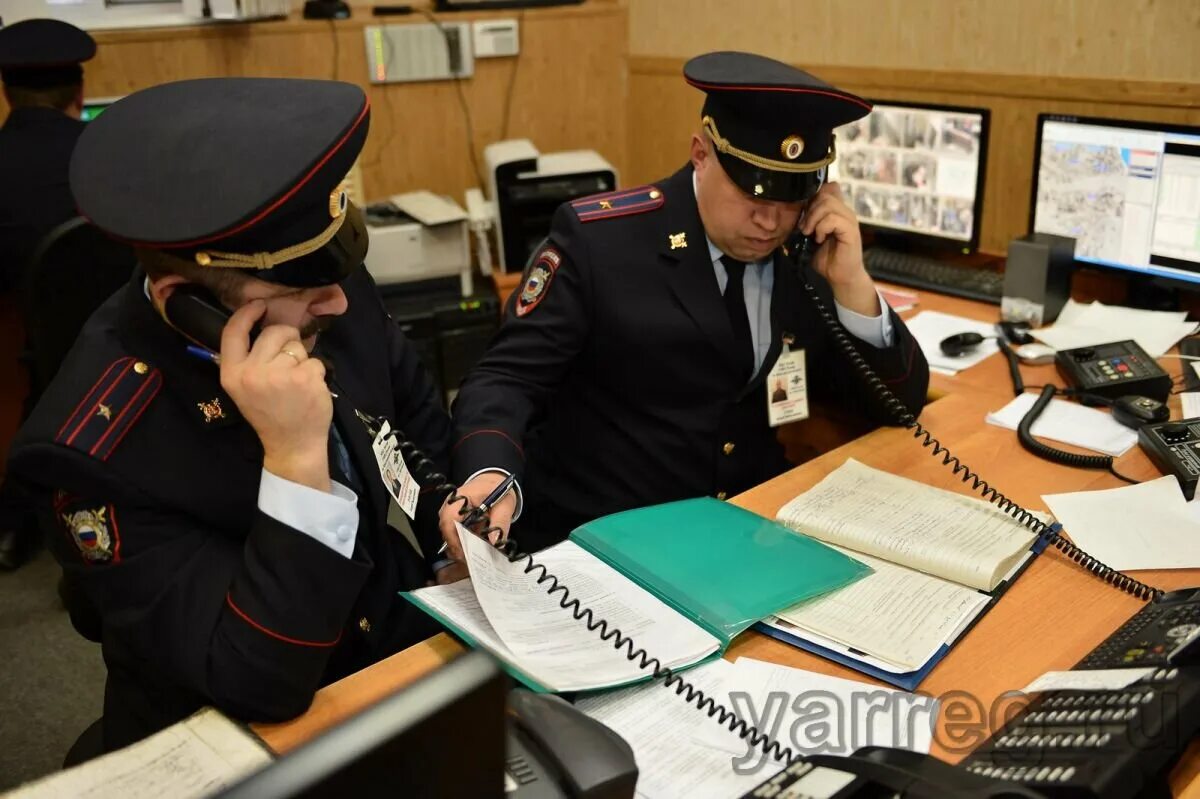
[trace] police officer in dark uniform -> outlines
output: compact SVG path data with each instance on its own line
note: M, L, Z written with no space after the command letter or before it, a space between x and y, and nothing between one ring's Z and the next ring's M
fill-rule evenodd
M82 63L94 57L96 44L87 33L67 23L49 19L29 19L0 29L0 78L11 111L0 130L0 292L19 291L24 282L28 262L40 240L56 226L76 215L67 177L68 164L76 142L85 125L79 120L82 108ZM37 537L28 503L15 483L6 480L0 487L0 569L16 569L35 549Z
M864 268L859 226L836 184L823 182L835 154L834 128L867 115L869 103L788 65L756 55L724 52L698 56L685 66L686 81L708 94L685 168L658 183L572 202L557 209L547 241L534 253L500 331L482 360L462 384L453 409L456 428L453 475L476 504L507 473L517 473L523 493L496 507L490 520L504 529L514 514L521 514L513 534L526 549L558 542L580 523L611 512L699 495L733 496L789 468L771 425L804 416L798 391L884 424L891 420L839 350L803 284L811 283L822 303L849 333L859 354L915 414L925 401L929 369L914 339L882 300ZM796 232L812 238L812 267L798 271L785 245ZM453 526L456 509L443 509L442 529L453 555L458 554ZM770 404L775 377L787 377L787 403Z
M406 535L387 526L389 497L372 450L373 430L385 419L446 469L450 424L417 354L388 316L362 263L367 245L366 227L340 185L368 134L369 104L361 88L329 81L242 78L183 81L140 91L111 106L82 136L71 165L71 184L81 212L106 233L136 244L142 270L93 316L14 444L9 468L36 485L50 545L68 578L98 612L107 676L103 730L106 748L124 746L209 704L245 720L284 720L304 711L317 688L435 633L430 620L396 595L432 580L430 565ZM440 544L436 519L442 495L428 489L415 508L414 537L431 556Z
M75 207L68 184L67 171L71 153L86 124L81 123L83 70L80 64L94 57L97 45L87 33L65 22L48 19L31 19L0 28L0 74L10 112L0 132L0 291L19 287L23 269L41 238L57 225L75 216Z

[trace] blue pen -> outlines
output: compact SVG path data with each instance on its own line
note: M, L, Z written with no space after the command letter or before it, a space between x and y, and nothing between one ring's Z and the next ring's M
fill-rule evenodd
M205 348L192 345L188 345L185 350L191 355L218 365L220 364L220 355Z
M464 526L478 521L483 517L510 492L516 481L516 474L510 474L493 490L485 498L477 507L467 512L463 522ZM448 544L444 541L437 554L445 553Z

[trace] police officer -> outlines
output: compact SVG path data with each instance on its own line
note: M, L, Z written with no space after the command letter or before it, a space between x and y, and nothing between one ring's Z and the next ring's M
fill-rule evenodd
M82 108L82 63L94 57L96 44L87 33L67 23L49 19L31 19L0 28L0 79L11 112L0 129L0 292L19 290L24 282L27 264L40 240L57 225L75 216L75 206L68 186L67 171L70 155L85 124L79 120ZM35 549L37 537L28 503L15 483L6 480L0 487L0 569L16 569Z
M685 67L686 81L708 94L686 166L662 182L565 204L556 211L548 240L534 253L500 331L484 357L462 385L453 410L456 427L454 475L475 504L508 473L517 473L522 490L495 507L490 521L503 529L520 514L513 534L527 550L553 543L589 519L624 509L701 495L733 496L789 468L771 425L804 417L809 399L840 405L879 423L892 421L843 356L803 284L807 282L849 335L857 352L914 414L924 406L928 367L912 336L881 299L864 267L859 227L836 184L823 181L835 154L834 128L867 115L870 104L783 63L751 54L723 52L694 57ZM811 269L797 271L787 239L797 233L812 239ZM457 509L446 508L441 525L452 555L458 555L453 527ZM770 403L776 379L786 380L786 402Z
M362 263L367 247L366 227L340 185L366 138L370 106L358 86L328 81L242 78L183 81L136 92L109 108L82 135L71 165L71 184L82 213L105 232L136 245L143 270L93 316L14 444L10 468L35 484L51 547L67 577L98 612L107 676L103 729L106 748L121 747L210 704L243 720L284 720L304 711L317 688L434 633L428 618L396 595L433 579L430 566L406 536L388 527L389 493L372 450L373 436L382 419L405 434L444 470L448 459L450 424L415 350L389 318ZM439 494L429 490L417 504L413 529L423 550L436 552Z
M0 28L0 76L10 111L0 134L0 291L19 286L23 268L42 237L54 227L76 215L67 179L67 168L73 148L85 125L80 120L82 109L82 63L94 57L97 48L93 39L85 32L65 22L48 19L31 19Z

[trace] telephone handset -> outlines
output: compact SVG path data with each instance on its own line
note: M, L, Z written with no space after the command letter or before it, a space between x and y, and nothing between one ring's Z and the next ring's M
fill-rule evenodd
M195 283L184 283L177 286L164 303L163 315L168 324L194 343L214 353L220 352L222 332L232 313L207 289ZM252 341L259 329L257 324L251 335Z

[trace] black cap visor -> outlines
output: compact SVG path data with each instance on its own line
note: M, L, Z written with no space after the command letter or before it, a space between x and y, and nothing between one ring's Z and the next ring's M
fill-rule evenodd
M798 202L813 199L824 183L827 172L825 167L810 172L785 172L770 170L750 164L731 154L720 152L713 147L719 161L729 178L750 197L785 202Z

